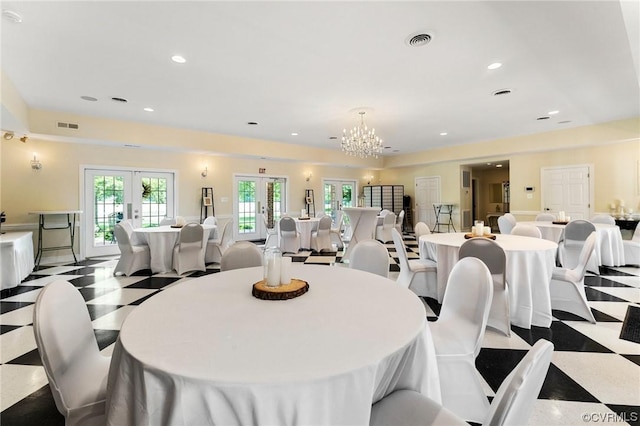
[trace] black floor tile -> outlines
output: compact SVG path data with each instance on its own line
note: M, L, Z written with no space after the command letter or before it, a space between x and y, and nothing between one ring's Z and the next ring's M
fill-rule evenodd
M67 280L76 287L84 287L95 284L101 281L105 281L105 277L90 275L87 275L80 277Z
M640 355L624 355L624 354L620 356L622 356L627 359L633 362L639 366L640 366Z
M181 279L180 277L157 277L149 277L127 286L126 288L149 289L161 289Z
M122 306L116 305L92 304L86 304L87 308L89 312L90 317L92 321L98 318L114 311Z
M48 384L42 388L5 410L1 412L0 419L2 426L34 425L41 426L65 426L64 416L58 412Z
M601 266L599 275L610 276L635 276L635 275L620 271L607 267L605 267Z
M86 302L90 301L105 294L115 291L120 290L117 288L88 288L84 287L79 289L79 291L83 297Z
M522 350L482 348L476 359L476 367L489 386L496 392L504 380L522 359L528 351Z
M561 351L586 352L607 353L611 353L613 352L600 344L560 321L553 321L551 327L550 326L551 336L550 341L554 344L556 352Z
M0 335L5 333L22 327L23 326L9 325L0 325Z
M626 300L617 297L597 290L591 287L585 287L585 293L588 301L594 301L617 302L626 302Z
M628 285L606 278L608 277L594 276L585 276L585 280L584 282L585 286L590 287L622 287L631 288L633 287Z
M159 292L154 292L135 301L129 304L135 306L139 305L150 298L154 295L158 293Z
M551 364L539 395L539 399L559 400L585 402L591 402L595 403L600 402L596 398L552 363Z
M0 299L5 299L7 298L39 289L43 288L39 286L30 286L21 284L21 285L15 287L4 289L0 291Z
M99 349L102 350L112 344L116 342L119 334L119 330L93 330L97 340Z
M80 268L58 274L61 275L86 275L95 273L95 268L87 267L82 267Z
M27 306L34 304L31 302L0 302L0 314L2 314Z
M38 349L33 350L28 352L6 363L8 364L29 365L43 366Z
M622 424L625 422L633 426L640 426L640 406L615 405L611 404L606 404L608 408L609 408L616 413L617 417L603 417L601 423L618 424ZM606 415L604 412L602 416Z

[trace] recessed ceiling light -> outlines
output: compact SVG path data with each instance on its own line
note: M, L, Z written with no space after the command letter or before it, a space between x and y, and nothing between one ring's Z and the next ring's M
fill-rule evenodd
M337 136L330 136L329 139L332 140L337 140Z
M182 64L186 63L186 59L183 57L179 55L175 55L171 57L172 61L176 62L177 63Z
M291 136L298 136L298 133L297 132L293 132L292 131Z
M396 149L391 152L400 152L398 151L400 150Z
M490 70L494 70L500 68L502 65L502 63L496 62L491 64L487 67Z
M490 162L486 163L488 166L493 165L491 164L493 163Z
M557 110L553 110L555 111L550 111L549 110L548 115L554 115L559 113L559 111Z
M503 167L503 165L501 164L496 164L496 167L499 168Z
M248 125L251 125L254 126L259 124L256 122L247 122Z
M384 146L384 149L391 149L391 146Z
M536 120L546 120L550 118L549 116L543 116L536 118Z
M442 132L441 131L440 136L445 136L449 134L446 132Z
M559 121L558 124L566 124L571 122L571 120L566 120L562 121Z
M6 10L2 10L2 16L8 20L9 21L16 23L21 23L22 21L22 17L17 12L10 10L4 9Z
M94 102L97 101L97 98L89 96L81 96L81 99L88 101Z
M128 102L127 99L119 97L112 97L111 99L114 101L122 103L126 103Z
M493 92L492 95L497 96L505 95L513 93L511 89L508 89L504 88L506 89L501 89Z
M145 107L143 110L147 112L154 112L154 109L149 107Z

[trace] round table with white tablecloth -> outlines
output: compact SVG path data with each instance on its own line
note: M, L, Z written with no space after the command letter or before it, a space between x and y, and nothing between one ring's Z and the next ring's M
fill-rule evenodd
M368 424L372 404L397 389L412 389L441 402L439 378L434 348L423 303L412 292L383 277L347 268L293 264L292 276L309 282L310 290L291 300L262 300L252 296L252 284L262 279L263 268L243 268L200 277L158 293L131 312L123 324L113 354L108 384L107 423L111 425L208 424L326 424Z
M511 323L517 326L529 329L533 326L550 327L552 319L549 285L555 262L555 258L558 245L551 241L537 238L498 234L495 241L502 247L506 255L506 277L509 294ZM438 300L442 302L449 274L451 270L459 258L458 252L460 247L466 240L463 233L434 233L420 236L419 240L421 257L433 259L437 262Z

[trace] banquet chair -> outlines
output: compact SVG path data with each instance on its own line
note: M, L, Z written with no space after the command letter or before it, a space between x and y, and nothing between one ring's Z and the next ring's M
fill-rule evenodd
M395 227L402 235L403 232L403 226L405 214L405 212L403 209L398 215L396 220Z
M493 296L493 280L489 269L481 260L474 257L467 257L459 260L452 269L448 279L438 320L429 324L433 339L440 378L443 405L466 421L482 422L488 413L489 404L479 378L479 374L475 367L475 360L481 348Z
M317 230L312 232L311 237L311 247L314 251L319 252L325 250L332 251L331 236L330 237L332 217L325 215L319 219Z
M279 223L280 233L280 250L284 253L297 253L300 248L300 235L297 229L295 221L292 217L286 216L281 218Z
M636 227L633 235L631 240L623 240L624 257L626 265L640 265L640 222Z
M517 224L511 231L511 235L516 235L532 237L537 238L542 238L542 234L540 230L537 226L533 225L525 224Z
M394 227L391 232L400 268L400 272L396 281L400 285L411 290L419 296L438 299L437 276L437 263L429 259L413 259L409 260L402 236Z
M354 247L349 260L349 267L355 269L373 273L387 278L389 273L389 254L385 245L376 240L364 240L357 243Z
M539 339L505 379L500 386L490 405L489 412L482 424L489 426L518 426L528 423L535 402L544 383L552 358L554 346L550 341ZM385 397L372 406L370 421L370 426L379 426L390 425L399 426L422 425L454 425L467 426L468 423L448 409L418 392L410 390L397 390Z
M181 228L178 242L174 248L173 261L173 268L177 271L178 275L182 275L183 273L196 270L201 271L206 271L205 260L205 251L204 232L203 227L199 224L193 223L189 223Z
M378 215L379 216L385 216L390 213L391 213L391 211L387 209L382 209Z
M498 226L501 234L510 234L512 230L515 225L511 220L504 215L498 218Z
M605 214L597 214L599 215L594 215L590 220L590 222L595 223L600 223L604 224L615 225L615 219L611 215Z
M117 222L124 227L128 234L132 245L147 245L143 237L139 236L134 230L133 224L131 219L126 219L119 222Z
M263 253L255 244L248 241L238 241L231 245L222 255L220 263L220 270L223 271L259 266L263 266Z
M217 218L214 216L209 216L204 219L203 224L212 225L217 225Z
M165 226L174 225L176 224L176 220L175 218L165 217L159 221L159 226Z
M219 263L223 254L233 242L232 236L233 220L228 220L222 228L222 232L219 234L219 238L207 241L205 253L205 263Z
M40 292L36 300L33 313L33 328L35 340L57 409L65 418L65 425L105 424L105 404L108 372L111 358L100 353L87 308L84 299L76 287L67 281L55 280L46 285Z
M552 222L556 220L556 216L554 214L550 213L540 213L535 217L535 221L550 221Z
M340 210L336 210L336 222L335 220L336 227L332 226L330 230L330 241L335 241L337 249L343 249L344 245L342 238L343 231L345 219L344 213Z
M592 222L584 220L575 220L570 222L566 225L558 247L558 256L560 264L565 268L572 269L576 267L585 241L596 229Z
M393 240L391 233L391 229L395 229L396 217L395 213L388 213L383 217L381 225L376 226L376 240L386 243Z
M459 250L459 258L472 257L480 259L488 268L491 274L493 282L493 295L489 315L487 322L487 326L497 330L510 337L510 316L509 293L506 278L506 255L504 251L495 241L484 238L474 238L468 240L463 243Z
M431 234L431 232L427 224L423 222L419 222L415 224L414 231L416 240L419 240L419 237L423 235Z
M114 235L116 239L120 253L120 257L113 273L114 276L120 273L129 276L137 271L150 269L150 249L148 245L144 244L133 245L132 240L132 235L127 231L126 224L117 223L114 227Z
M265 242L265 248L270 247L269 243L275 236L276 245L277 243L277 232L275 224L275 219L272 227L269 227L268 218L266 213L263 213L262 216L267 236Z
M507 218L512 224L514 227L517 223L517 220L513 214L509 213L505 213L503 216Z
M554 309L572 313L593 323L597 323L588 304L584 288L584 278L587 268L587 264L595 248L596 237L596 233L592 232L587 238L582 246L581 251L576 266L572 268L567 268L555 267L553 271L550 286L551 307Z

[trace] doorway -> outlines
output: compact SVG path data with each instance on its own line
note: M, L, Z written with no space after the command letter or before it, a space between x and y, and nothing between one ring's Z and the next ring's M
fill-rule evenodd
M132 170L108 168L85 168L83 172L84 218L83 223L85 228L83 243L85 256L90 257L116 255L120 253L113 232L115 224L123 220L130 219L134 227L156 227L165 216L173 217L175 213L174 201L175 197L175 176L174 172Z
M324 195L323 198L323 213L331 216L334 221L336 220L338 210L341 210L345 207L356 207L354 196L356 189L356 182L348 180L323 180Z
M258 240L265 239L267 226L272 229L286 211L287 179L282 177L248 176L234 176L234 210L233 214L235 223L234 230L234 240ZM267 222L266 226L263 214Z
M593 195L592 180L590 179L591 173L591 166L587 165L582 165L578 166L569 166L545 168L541 168L541 199L543 211L556 214L560 211L564 211L566 215L571 217L571 219L589 219L591 216L591 205L590 201Z
M440 202L441 192L441 181L440 176L433 176L429 177L422 177L414 179L416 187L415 196L416 222L425 222L433 231L436 221L435 212L433 206L434 203Z

